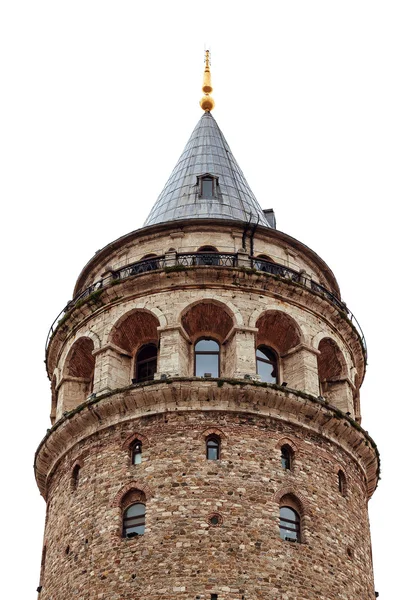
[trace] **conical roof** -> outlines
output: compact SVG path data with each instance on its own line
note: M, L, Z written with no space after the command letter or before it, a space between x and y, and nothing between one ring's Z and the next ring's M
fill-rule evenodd
M260 206L248 184L213 116L208 110L203 115L194 130L176 166L143 226L183 219L206 218L231 219L270 227ZM206 175L215 181L213 194L204 195L201 179Z

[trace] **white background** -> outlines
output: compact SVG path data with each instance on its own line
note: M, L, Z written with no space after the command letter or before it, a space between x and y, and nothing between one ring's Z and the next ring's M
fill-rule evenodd
M261 206L275 209L278 228L307 244L329 264L338 279L344 298L364 329L369 349L369 364L361 395L364 426L376 441L382 457L382 479L370 505L376 588L382 600L413 599L414 537L412 470L414 407L413 219L409 212L414 196L415 91L414 86L414 2L349 0L186 2L5 0L0 7L0 87L2 319L1 401L2 435L1 546L7 557L1 584L1 598L35 600L39 574L45 505L37 490L32 471L34 451L49 426L50 392L43 362L45 340L49 326L71 296L78 273L97 250L123 234L141 227L202 113L199 107L205 41L211 46L214 95L217 106L213 113Z

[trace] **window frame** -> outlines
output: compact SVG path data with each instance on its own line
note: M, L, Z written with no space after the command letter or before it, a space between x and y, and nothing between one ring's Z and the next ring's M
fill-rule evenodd
M210 434L210 435L206 437L205 441L206 455L206 460L216 461L220 460L221 456L221 439L218 435L214 434ZM216 458L210 458L209 455L209 443L211 442L215 442L217 451L216 449L217 454Z
M209 173L205 173L197 177L198 192L199 198L204 198L202 199L210 200L218 197L218 190L219 184L218 177ZM208 196L203 194L203 182L210 181L212 182L212 195Z
M294 452L290 445L288 444L283 444L280 449L281 455L281 465L283 470L288 471L292 471L293 469L293 464ZM284 461L288 461L288 466L284 466ZM288 456L284 456L285 453Z
M135 439L130 445L130 464L134 466L142 463L142 441L137 439ZM140 458L139 462L135 462L135 457L139 455L141 457ZM139 451L135 450L138 445L139 447Z
M194 362L193 375L196 377L205 377L197 374L197 356L205 355L216 356L217 354L218 362L218 370L217 375L212 375L212 378L219 378L221 371L221 346L220 342L216 339L212 337L208 336L209 337L202 337L198 338L194 344ZM197 351L196 346L200 341L214 341L218 346L218 352L208 351Z
M284 541L294 541L297 543L301 543L301 517L298 511L291 506L284 504L279 507L279 522L280 538ZM281 515L282 509L287 509L293 512L295 517L294 519L290 519ZM285 535L285 532L295 533L295 538ZM294 527L285 526L284 524L294 525Z
M146 382L154 380L154 375L157 371L158 365L158 345L154 342L149 342L140 346L137 351L135 355L134 362L134 373L133 384ZM155 370L152 377L138 378L138 370L140 366L142 366L154 362L155 362ZM155 349L155 356L140 361L138 360L139 356L145 349L152 347Z
M146 503L142 502L132 502L125 507L122 514L122 538L125 539L132 539L130 538L141 536L145 534L146 518L147 511L146 507ZM138 519L143 521L143 523L138 523L133 526L138 527L144 526L144 529L143 533L139 533L135 532L135 535L128 535L126 523L129 519L131 521L134 519ZM143 515L138 515L130 517L126 516L128 510L134 506L139 506L137 505L144 506L144 511Z
M80 474L82 466L78 461L73 467L71 473L71 490L75 492L78 488L80 479Z
M261 344L256 347L255 352L256 368L256 372L259 376L258 369L258 362L263 362L261 363L269 364L274 366L275 376L275 382L263 382L268 383L279 385L280 378L279 373L279 357L277 352L271 347L264 344ZM272 359L266 360L257 356L257 351L261 352L266 355L262 348L271 353L275 356L275 361L270 360Z
M218 249L216 247L208 245L199 247L197 251L197 255L195 260L195 264L199 266L214 266L220 264L220 258Z
M338 484L338 489L341 495L344 499L347 495L347 479L345 474L343 470L339 469L337 474Z

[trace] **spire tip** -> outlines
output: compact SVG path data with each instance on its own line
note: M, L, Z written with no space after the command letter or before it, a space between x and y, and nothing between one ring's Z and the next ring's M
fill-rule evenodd
M209 112L214 109L215 103L210 94L213 90L211 83L210 64L210 51L205 49L205 67L203 79L203 83L202 90L204 93L204 95L200 101L200 106L205 112Z

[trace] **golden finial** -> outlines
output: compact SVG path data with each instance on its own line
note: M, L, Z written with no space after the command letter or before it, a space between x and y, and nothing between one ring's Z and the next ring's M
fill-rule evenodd
M210 63L210 51L206 49L205 54L205 67L203 81L203 85L202 90L205 94L200 101L200 105L202 109L206 112L210 112L214 108L215 104L214 100L210 95L213 89L211 84Z

